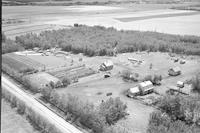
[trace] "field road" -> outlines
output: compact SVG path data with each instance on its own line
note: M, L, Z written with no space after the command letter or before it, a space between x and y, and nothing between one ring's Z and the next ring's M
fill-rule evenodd
M41 115L47 120L58 128L61 132L66 133L82 133L81 131L76 128L72 125L67 122L63 119L47 108L43 105L37 101L30 95L21 90L21 89L6 78L2 75L1 79L3 80L1 82L2 88L6 89L11 93L15 95L16 97L25 102L26 105L30 107L35 111Z

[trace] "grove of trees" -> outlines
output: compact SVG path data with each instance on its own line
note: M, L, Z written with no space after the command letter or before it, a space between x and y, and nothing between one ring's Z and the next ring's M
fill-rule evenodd
M161 99L157 106L161 109L158 111L153 112L150 117L148 131L147 129L147 133L195 133L199 133L200 131L200 105L199 98L176 96L174 96L168 95Z
M79 53L83 53L88 56L92 56L99 55L99 56L108 55L112 56L114 53L114 49L116 46L117 52L123 53L126 52L143 51L147 51L145 50L152 51L168 52L170 51L174 53L181 54L196 55L200 55L200 37L196 36L188 36L172 35L154 32L127 31L123 30L119 31L113 28L107 28L100 26L95 26L91 27L83 25L79 25L78 27L74 27L69 29L64 29L49 31L45 31L37 35L32 33L30 34L23 35L16 37L15 42L22 47L26 49L37 47L41 48L46 49L57 46L61 47L65 51L70 51L76 54Z
M105 132L111 128L107 128L111 125L114 125L117 121L124 118L128 115L126 111L127 107L119 98L111 98L106 101L102 102L99 106L95 106L94 104L87 102L82 101L82 100L75 96L70 95L70 94L66 96L64 94L61 96L54 90L50 88L43 88L41 91L42 94L44 99L48 101L55 106L64 112L66 117L66 120L73 122L76 124L78 123L84 127L86 127L96 133L101 133Z
M6 36L3 32L2 34L2 54L13 52L20 51L18 50L23 50L24 48L18 44L16 43L15 42L15 41L8 38Z

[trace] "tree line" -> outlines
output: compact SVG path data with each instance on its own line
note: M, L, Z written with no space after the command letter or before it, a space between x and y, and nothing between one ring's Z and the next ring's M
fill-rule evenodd
M9 102L12 108L17 108L17 112L21 115L27 116L26 117L27 119L34 128L35 129L41 132L42 133L61 133L61 131L55 127L55 126L48 122L48 120L46 119L41 115L36 112L30 107L29 107L26 105L25 105L24 101L21 100L12 94L8 91L4 89L2 89L2 98L6 100L8 102Z
M172 35L154 32L147 32L124 30L117 30L112 27L108 28L101 26L92 26L94 27L83 25L79 25L68 29L63 29L48 31L42 31L39 35L32 33L24 34L26 35L17 36L15 40L15 44L20 47L27 49L31 49L35 47L39 47L43 49L47 49L52 47L59 46L63 50L72 52L76 54L79 53L83 53L88 56L97 56L95 55L102 56L106 55L113 56L115 47L119 53L141 51L148 51L152 52L156 51L165 52L171 52L179 54L200 55L200 37L196 36L188 36Z
M59 95L56 91L51 88L46 87L41 90L44 99L54 105L58 108L64 112L66 118L64 118L68 121L74 122L75 124L80 125L87 128L91 130L95 133L103 133L109 131L111 127L111 125L113 125L119 120L124 118L128 115L126 111L127 107L119 98L109 98L108 100L104 101L97 106L89 102L83 102L82 100L75 96L69 95L71 94L65 95Z

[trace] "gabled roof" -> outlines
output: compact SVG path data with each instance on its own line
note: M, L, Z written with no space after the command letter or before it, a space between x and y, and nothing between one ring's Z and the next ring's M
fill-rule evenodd
M169 69L172 70L175 72L177 72L181 71L180 67L176 67Z
M114 65L112 61L108 60L103 63L105 66L113 66Z
M133 93L139 93L140 91L138 87L132 87L134 88L130 88L130 92Z
M142 87L151 86L153 85L151 81L145 81L138 84Z

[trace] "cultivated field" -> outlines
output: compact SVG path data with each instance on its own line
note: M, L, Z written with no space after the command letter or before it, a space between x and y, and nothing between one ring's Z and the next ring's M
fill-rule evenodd
M44 70L44 65L36 61L32 60L31 60L25 56L18 55L13 53L8 53L10 54L4 54L2 57L2 62L7 65L11 68L15 69L16 71L20 71L28 69L43 70Z
M16 110L11 108L9 104L3 100L2 99L1 110L1 133L38 133L38 131L34 130L32 126L30 124L26 119L25 117L18 114L17 114Z
M18 24L4 24L2 27L5 34L12 38L19 35L32 32L39 33L43 30L49 30L61 28L65 28L69 26L73 26L75 23L84 24L92 26L97 25L101 25L107 27L113 27L119 29L130 30L154 31L173 34L190 35L199 35L200 32L198 27L200 27L199 23L199 12L191 11L185 11L168 9L177 6L185 6L192 5L192 3L187 3L185 4L123 4L119 5L99 6L52 6L54 7L46 6L3 6L3 13L2 15L4 20L9 19L17 19L25 21Z

